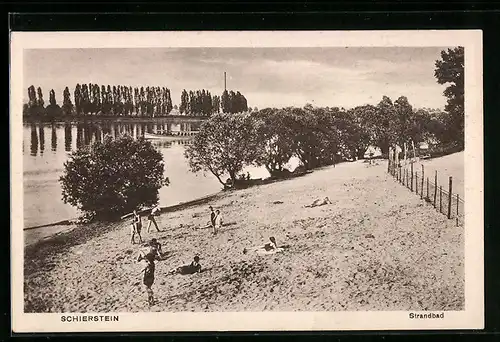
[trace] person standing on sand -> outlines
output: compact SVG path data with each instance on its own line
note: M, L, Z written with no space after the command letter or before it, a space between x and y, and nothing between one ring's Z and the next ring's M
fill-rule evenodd
M216 212L215 214L214 210L212 206L209 207L211 211L210 219L210 223L213 230L214 235L215 233L215 224Z
M219 209L218 211L217 209L216 214L214 221L214 230L213 234L215 235L217 232L221 227L223 222L222 220L222 216Z
M137 234L139 238L139 243L142 243L141 231L142 227L142 222L140 216L138 215L136 210L134 210L133 213L132 225L131 232L131 243L135 245L135 235Z
M155 216L158 216L160 209L158 205L157 205L152 208L151 212L148 216L148 224L147 231L149 234L151 225L154 223L154 224L156 228L157 232L160 232L158 225L155 219Z
M154 257L151 253L150 254L146 255L147 266L142 270L140 274L144 273L143 280L143 284L145 285L147 294L148 294L148 301L149 305L153 305L154 303L154 298L152 288L151 288L154 282L154 274L155 270Z

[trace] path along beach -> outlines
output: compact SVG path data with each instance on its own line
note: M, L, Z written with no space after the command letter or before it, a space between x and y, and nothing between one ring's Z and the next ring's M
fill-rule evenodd
M329 311L378 310L464 310L464 248L463 227L455 227L455 221L448 219L388 175L386 160L372 166L360 161L320 169L301 177L236 191L220 193L207 203L161 214L156 218L162 232L143 233L144 241L157 238L167 253L165 259L157 262L153 289L157 303L149 307L139 271L145 266L135 260L140 245L130 245L129 220L108 224L90 224L25 246L24 283L25 312L125 312L162 311L167 312L190 311ZM271 235L276 238L278 246L286 245L284 252L272 255L243 254L244 248L265 244ZM199 255L204 272L191 275L165 275L173 268L190 262L194 255ZM221 210L226 224L215 237L206 226L210 216L209 205ZM303 207L327 196L333 204L310 208Z

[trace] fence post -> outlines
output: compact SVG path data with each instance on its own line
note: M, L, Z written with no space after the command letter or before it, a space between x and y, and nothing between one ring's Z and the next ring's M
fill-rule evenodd
M429 180L427 176L426 181L426 190L427 188L426 194L426 198L429 202Z
M437 170L435 170L435 182L434 199L434 208L436 208L437 192L438 183L437 176Z
M448 219L451 219L451 214L452 196L452 178L450 175L449 180L449 187L448 210Z
M438 196L440 196L439 201L440 205L439 203L440 213L442 213L442 187L440 184L439 189L440 195Z
M456 226L459 226L459 194L457 194L456 197L457 201L456 212Z
M423 192L424 186L424 165L420 165L422 166L422 172L421 187L421 199L423 199L423 195L424 191Z
M418 196L418 172L415 172L415 192Z
M413 167L413 160L411 163L411 183L410 188L413 193L413 178L414 174Z

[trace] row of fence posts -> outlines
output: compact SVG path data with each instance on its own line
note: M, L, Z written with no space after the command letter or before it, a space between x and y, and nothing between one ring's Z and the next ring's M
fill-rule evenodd
M415 192L421 199L433 204L434 208L439 209L439 213L446 214L448 219L452 219L452 201L453 197L452 193L453 187L453 179L450 175L448 186L447 212L443 212L443 189L442 185L439 185L439 203L437 203L438 199L438 173L436 169L434 176L434 184L429 181L429 177L425 178L425 174L424 165L422 165L420 181L420 195L418 189L418 172L414 172L414 161L410 162L410 169L401 167L400 165L392 165L391 160L389 160L388 171L397 181L408 188L411 192ZM456 209L455 216L457 227L459 224L459 204L462 200L457 193L456 196ZM430 193L430 186L434 185L434 193L433 199L431 202ZM424 197L424 184L426 184L426 194Z

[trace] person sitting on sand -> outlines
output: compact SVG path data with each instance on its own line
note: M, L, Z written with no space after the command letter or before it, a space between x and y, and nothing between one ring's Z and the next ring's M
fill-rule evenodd
M133 213L132 221L131 234L131 243L135 245L135 235L137 234L139 238L139 243L142 243L141 231L142 227L142 222L140 216L138 215L136 210L134 210Z
M153 305L154 303L154 298L152 288L151 288L154 282L154 273L155 271L154 256L150 254L149 253L146 257L147 264L145 268L140 272L140 274L144 273L143 280L143 284L145 285L147 294L148 294L148 301L149 305Z
M171 275L174 274L178 274L185 275L189 274L200 273L201 271L201 265L199 262L200 259L199 256L195 256L193 261L192 263L188 265L184 265L171 270L167 274Z
M159 206L157 205L153 207L149 215L148 216L148 224L147 231L149 234L151 225L154 224L157 231L158 232L160 232L158 225L155 219L155 216L157 216L160 210Z
M139 256L138 254L137 261L139 262L144 259L149 255L153 255L153 257L157 260L161 260L162 256L161 244L154 238L148 243L147 247L139 251Z
M320 206L328 204L332 204L328 197L325 197L323 200L317 199L315 201L314 200L312 204L304 206L307 207L311 208L313 207Z

